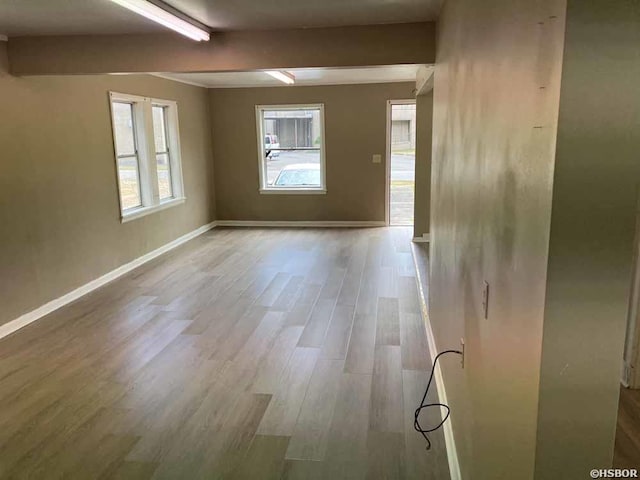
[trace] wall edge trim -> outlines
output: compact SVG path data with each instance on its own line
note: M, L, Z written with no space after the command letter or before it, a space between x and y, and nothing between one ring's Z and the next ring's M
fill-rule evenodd
M142 265L216 227L216 222L214 221L200 227L186 234L119 267L67 293L56 299L52 300L41 306L24 314L19 317L0 326L0 339L5 337L82 297L87 294L128 273Z
M411 247L412 256L416 273L416 280L419 296L421 313L426 332L431 362L433 363L437 354L437 349L429 315L420 273L417 262L415 250ZM460 469L459 460L450 416L443 426L443 430L451 480L462 480ZM434 377L436 384L439 401L444 404L448 404L444 381L439 363L435 365L434 373Z
M385 227L385 221L265 221L243 220L217 220L217 226L224 227L265 227L270 228L293 227L326 228L346 228L369 227Z

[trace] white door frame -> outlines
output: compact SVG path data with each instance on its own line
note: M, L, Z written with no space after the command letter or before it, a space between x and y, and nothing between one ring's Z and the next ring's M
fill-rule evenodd
M385 222L386 226L390 226L390 186L391 164L391 138L392 106L397 105L416 104L416 98L412 99L387 100L386 123L386 143L385 166Z

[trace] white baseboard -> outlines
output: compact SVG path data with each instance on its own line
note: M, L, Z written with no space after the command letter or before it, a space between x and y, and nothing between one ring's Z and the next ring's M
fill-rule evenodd
M429 234L423 234L422 236L418 237L413 237L413 240L411 240L415 243L427 243L430 241L430 237Z
M621 379L621 385L626 388L629 388L630 386L631 371L631 367L630 363L626 360L624 360L623 363Z
M433 363L437 354L437 349L433 332L428 313L428 307L425 301L425 297L422 280L418 266L415 252L412 247L412 252L416 274L416 278L423 321L426 331L431 362ZM461 475L458 457L452 425L452 413L449 418L443 425L443 430L451 479L454 480L461 480ZM444 404L448 404L444 382L440 365L436 364L434 371L434 379L435 379L439 402Z
M216 226L216 222L211 222L168 243L157 249L152 251L97 278L84 285L21 316L0 326L0 338L7 336L35 321L64 306L93 291L116 279L142 265L171 250L204 233L210 230Z
M322 228L342 228L385 227L385 221L264 221L242 220L217 220L217 226L234 227L295 227Z

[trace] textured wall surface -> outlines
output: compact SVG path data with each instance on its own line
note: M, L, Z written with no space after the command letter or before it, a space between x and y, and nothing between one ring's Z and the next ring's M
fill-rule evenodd
M0 306L0 324L5 323L215 219L209 109L207 90L147 76L40 77L26 78L0 76ZM120 215L108 96L109 90L173 100L178 103L186 203L124 224L120 223Z
M414 223L414 237L419 237L429 233L430 225L431 171L433 115L433 90L416 98L416 119L417 123L416 134L415 194Z
M384 155L386 148L386 116L387 100L411 99L413 94L414 83L389 83L391 84L225 89L211 89L210 93L218 220L282 220L351 221L385 221L385 163L372 164L372 154ZM326 195L280 195L259 193L258 160L256 133L255 104L304 104L323 103L325 107L325 132L327 191Z
M637 0L569 0L568 8L554 184L540 391L539 429L537 442L536 479L586 479L591 468L608 468L612 460L631 275L638 184L640 177L640 5Z
M552 188L566 6L563 1L493 0L485 3L474 0L448 0L445 4L439 25L437 60L435 74L431 229L430 316L439 350L459 347L461 336L466 339L466 367L461 371L458 359L443 359L443 375L452 412L452 422L464 479L533 479L547 261L551 214ZM491 285L488 318L484 319L482 296L485 280Z

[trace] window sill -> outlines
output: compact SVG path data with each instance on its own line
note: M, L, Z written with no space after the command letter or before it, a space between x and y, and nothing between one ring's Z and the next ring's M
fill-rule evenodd
M121 215L121 223L126 223L134 220L151 214L160 211L185 203L187 197L183 197L179 198L174 198L163 201L158 205L147 207L141 207L134 209L129 210Z
M324 188L264 188L259 190L259 194L292 195L325 195L328 191Z

